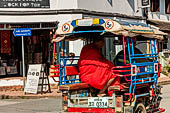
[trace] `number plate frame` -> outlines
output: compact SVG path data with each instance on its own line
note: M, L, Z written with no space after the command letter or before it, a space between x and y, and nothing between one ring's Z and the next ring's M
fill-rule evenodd
M106 97L92 97L88 98L88 107L93 108L108 108L109 106L108 98Z

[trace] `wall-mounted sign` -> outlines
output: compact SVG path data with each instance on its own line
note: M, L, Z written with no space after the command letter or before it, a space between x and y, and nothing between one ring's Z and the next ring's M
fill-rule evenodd
M142 0L142 6L148 6L149 4L149 0Z
M50 4L49 0L0 0L0 8L50 8Z

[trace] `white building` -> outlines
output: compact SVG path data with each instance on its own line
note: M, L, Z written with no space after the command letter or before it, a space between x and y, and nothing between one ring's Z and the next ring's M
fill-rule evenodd
M170 22L170 1L168 0L150 0L150 7L148 11L148 20L152 21L165 22ZM166 30L166 28L164 28L161 30Z
M16 28L32 28L32 37L25 37L25 56L26 64L39 63L46 63L48 58L48 54L50 50L49 46L50 44L51 33L53 33L57 27L58 23L60 25L67 21L75 19L87 18L91 17L110 18L120 20L130 21L137 22L141 22L145 23L145 18L143 18L144 7L148 6L148 0L0 0L0 43L1 41L0 48L1 52L0 57L0 62L1 60L0 66L5 69L6 66L11 67L8 71L14 74L15 66L17 66L19 71L19 64L21 64L21 42L20 38L15 38L13 35L13 30ZM69 46L71 51L81 51L75 46L75 43L70 43ZM0 71L0 75L4 72ZM108 45L109 47L109 42L107 41Z
M121 0L117 1L107 0L85 0L87 1L81 0L1 0L0 9L0 14L1 18L0 22L3 23L21 23L40 22L38 23L45 22L54 22L58 21L62 23L64 21L66 21L78 18L84 18L88 16L103 16L113 17L117 15L117 16L126 18L139 19L139 18L134 16L142 16L142 12L140 7L138 1L133 1ZM120 14L125 14L123 15L118 15Z
M150 7L148 9L147 18L148 18L147 20L149 24L152 24L158 27L163 31L168 33L169 35L168 34L168 39L165 41L161 43L160 44L160 49L163 50L163 53L160 54L165 56L164 57L168 59L168 58L170 54L170 37L169 39L170 33L170 0L150 0ZM162 66L166 66L168 64L163 62L168 62L163 60L165 59L162 59Z

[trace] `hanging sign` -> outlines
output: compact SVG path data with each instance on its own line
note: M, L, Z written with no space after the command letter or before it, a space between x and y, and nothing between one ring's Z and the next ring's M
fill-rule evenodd
M50 4L49 0L0 0L0 8L50 8Z
M28 73L27 74L27 78L26 85L24 89L24 92L36 94L38 90L39 79L41 75L40 76L42 69L42 64L31 64L33 65L29 65Z
M15 37L20 36L31 36L32 35L31 32L31 28L17 28L15 29L14 29L13 33Z

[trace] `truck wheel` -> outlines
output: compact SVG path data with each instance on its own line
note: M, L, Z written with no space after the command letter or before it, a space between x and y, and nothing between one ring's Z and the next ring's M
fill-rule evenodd
M138 103L140 104L136 104L138 105L136 106L134 111L136 111L133 113L147 113L146 110L145 106L141 103Z

